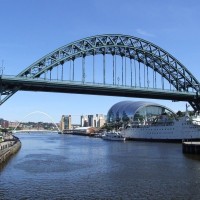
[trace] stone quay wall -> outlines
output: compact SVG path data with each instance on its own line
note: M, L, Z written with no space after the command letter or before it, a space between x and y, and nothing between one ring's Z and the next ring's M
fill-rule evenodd
M20 140L15 138L15 140L9 141L5 141L0 143L0 164L4 162L8 159L14 154L21 148L21 142Z

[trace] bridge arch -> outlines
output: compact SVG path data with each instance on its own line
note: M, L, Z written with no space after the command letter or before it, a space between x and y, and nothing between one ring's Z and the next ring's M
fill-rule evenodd
M50 115L45 112L41 111L34 111L28 114L24 117L23 118L17 125L14 129L13 131L14 133L17 128L22 122L22 120L23 120L30 116L31 115L39 113L40 114L44 115L50 119L51 121L56 127L59 133L60 132L61 132L59 128L55 122L55 121Z
M113 85L119 85L119 81L121 86L126 86L126 67L127 63L126 59L130 59L130 68L129 72L130 76L129 81L130 87L137 86L133 84L138 76L139 81L139 85L141 88L141 79L145 79L143 87L149 87L149 78L147 77L150 69L152 76L151 83L152 81L152 88L156 88L157 74L162 78L160 84L163 91L165 80L168 84L168 89L174 88L176 91L189 92L194 92L197 98L200 91L200 84L196 78L192 74L183 64L165 50L154 44L143 39L127 35L117 34L105 34L85 38L71 43L61 47L43 57L18 74L17 77L21 77L35 79L41 78L51 80L53 79L53 71L57 71L57 81L58 79L58 69L59 67L61 76L59 80L63 81L64 67L64 63L70 63L70 73L70 82L77 82L74 77L75 71L75 61L81 59L78 70L81 75L81 79L77 81L82 84L85 84L86 80L86 66L85 62L87 57L93 57L93 62L89 64L93 66L93 83L95 82L94 73L95 56L102 55L103 59L102 66L102 70L103 76L101 84L106 86L106 55L110 55L113 59L109 64L112 69L110 78ZM189 102L195 110L200 110L200 105L199 100L195 98ZM120 71L116 67L116 56L120 57L121 61L120 68L121 75L117 77L116 70ZM142 63L144 66L144 76L141 78L140 72ZM7 92L8 96L7 99L17 91L17 89ZM136 69L135 60L138 65L137 70L139 71L136 76ZM133 67L135 70L135 80L133 76Z
M192 75L188 69L175 58L170 54L161 48L154 44L143 39L131 36L123 35L107 34L109 35L99 35L79 40L64 46L48 54L31 65L19 74L17 76L28 76L34 78L39 77L47 71L51 70L55 67L68 61L87 56L100 54L104 55L105 54L118 55L122 57L127 57L138 61L150 67L155 71L162 75L166 79L178 90L182 89L187 91L190 87L198 91L199 91L199 83L197 79Z

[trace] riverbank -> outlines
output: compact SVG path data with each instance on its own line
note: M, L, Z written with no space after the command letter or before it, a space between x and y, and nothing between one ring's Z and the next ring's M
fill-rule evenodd
M5 140L0 143L0 165L6 161L21 148L21 142L17 137L13 136L12 138L8 139Z

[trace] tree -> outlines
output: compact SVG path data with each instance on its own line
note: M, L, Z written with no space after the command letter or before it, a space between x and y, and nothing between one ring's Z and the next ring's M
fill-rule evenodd
M176 113L179 117L180 117L184 116L183 112L179 111Z

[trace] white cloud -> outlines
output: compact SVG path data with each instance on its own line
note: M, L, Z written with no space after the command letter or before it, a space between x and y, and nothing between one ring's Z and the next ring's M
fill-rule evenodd
M150 37L155 37L155 35L145 31L141 29L136 29L136 31L138 34Z

